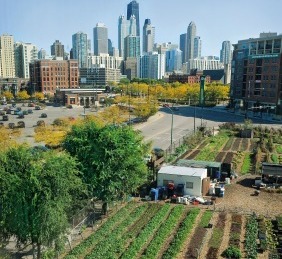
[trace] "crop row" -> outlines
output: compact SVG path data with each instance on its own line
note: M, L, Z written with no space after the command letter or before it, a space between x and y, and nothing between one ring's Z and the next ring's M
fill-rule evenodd
M241 146L240 150L243 151L248 151L249 141L247 138L243 138L245 139L242 139Z
M215 160L217 162L222 162L222 161L226 154L226 152L219 152L216 157Z
M235 141L234 141L231 149L234 151L235 151L239 150L240 142L241 144L241 139L237 138L236 137Z
M248 259L253 259L257 258L257 244L258 228L258 223L255 215L252 215L247 221L246 227L245 244L246 255Z
M230 164L230 162L231 164L233 159L234 153L232 152L228 152L226 155L226 156L223 162L226 163Z
M200 151L201 150L197 149L193 151L187 158L188 159L193 159L197 156Z
M129 203L118 211L102 225L99 227L95 233L91 235L81 243L74 248L65 258L66 259L83 258L83 256L86 252L97 244L101 239L105 238L105 233L110 233L111 231L115 226L117 224L123 219L127 216L126 215L136 206L136 204L132 202L130 203Z
M128 218L124 219L122 223L116 228L110 234L107 238L100 241L95 247L90 254L85 257L87 259L110 258L114 258L113 256L115 252L112 248L115 244L116 240L125 232L130 225L136 222L144 213L147 208L147 206L146 205L142 205L132 212Z
M226 213L220 213L219 216L217 223L212 233L211 240L210 238L209 247L210 245L208 252L206 256L207 259L216 259L218 258L218 254L219 248L221 244L223 237L224 233L224 229L226 220Z
M183 215L184 207L180 205L175 207L174 207L166 221L165 221L157 232L147 248L144 254L144 258L148 259L152 259L157 258L158 253L163 245L164 241L168 238L171 233L171 232L175 227L180 218Z
M183 245L183 244L193 228L193 226L198 215L200 211L200 210L196 208L192 208L189 212L186 218L181 223L176 235L170 244L169 248L166 250L162 258L165 259L171 259L176 257L180 250Z
M234 138L235 137L230 137L229 140L228 140L223 148L223 151L227 151L231 148Z
M194 234L190 241L189 246L187 250L186 257L187 258L195 259L199 257L199 256L203 241L205 237L207 232L207 228L213 214L212 215L212 211L205 211L203 215L197 228L196 229Z
M230 231L229 245L235 247L239 248L240 244L240 238L242 226L242 217L241 215L233 214L232 217L232 219Z
M170 211L171 207L169 204L165 204L153 218L148 223L145 227L140 233L136 239L132 242L128 248L121 257L121 258L125 259L129 259L136 258L136 255L141 251L143 247L146 243L152 236L159 227L165 218L166 214Z
M122 235L117 238L114 243L111 247L110 251L104 254L105 258L119 258L124 251L126 250L128 245L131 241L131 239L136 237L142 230L148 222L160 209L162 205L158 204L150 204L149 208L147 210L142 216L135 224L128 228L126 232Z

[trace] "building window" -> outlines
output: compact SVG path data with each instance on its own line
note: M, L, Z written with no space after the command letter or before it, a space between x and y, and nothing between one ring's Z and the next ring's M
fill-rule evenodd
M193 182L186 182L186 188L191 189L193 189Z

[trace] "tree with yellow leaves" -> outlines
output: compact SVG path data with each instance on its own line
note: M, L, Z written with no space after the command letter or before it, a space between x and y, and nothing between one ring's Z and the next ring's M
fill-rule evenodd
M6 98L7 101L9 101L13 99L14 98L13 94L9 91L4 91L1 96Z
M41 92L36 92L33 96L35 99L40 100L44 100L44 94Z
M22 100L26 100L30 98L30 95L26 92L28 91L24 90L19 92L18 91L17 95L16 95L18 99Z
M16 138L20 136L21 135L21 131L20 130L16 128L17 129L8 129L3 126L0 126L0 150L3 151L11 147L14 147L18 145Z

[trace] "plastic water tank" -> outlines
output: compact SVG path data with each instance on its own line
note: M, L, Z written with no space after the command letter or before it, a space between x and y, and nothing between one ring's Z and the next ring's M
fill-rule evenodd
M230 184L230 178L226 177L228 178L225 178L225 182L226 184Z

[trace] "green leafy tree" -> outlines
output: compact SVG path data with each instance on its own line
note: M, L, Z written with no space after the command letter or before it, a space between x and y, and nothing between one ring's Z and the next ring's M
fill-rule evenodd
M142 141L143 138L140 133L136 132L130 127L110 126L99 127L94 121L87 121L83 124L79 125L74 125L71 131L67 135L65 140L63 146L71 155L76 157L80 163L81 170L83 174L84 182L88 185L92 195L106 202L123 197L127 194L134 192L139 186L147 180L147 170L143 159L146 152L148 151L146 146Z
M15 236L19 244L25 244L32 243L34 250L37 248L37 258L41 258L42 250L42 246L53 247L58 247L62 240L69 226L68 221L68 216L70 212L78 193L82 190L82 184L78 175L77 164L74 158L65 153L56 153L53 151L44 152L35 150L24 146L10 149L4 153L0 153L0 202L1 206L0 215L0 233L2 238L7 240L10 236Z

